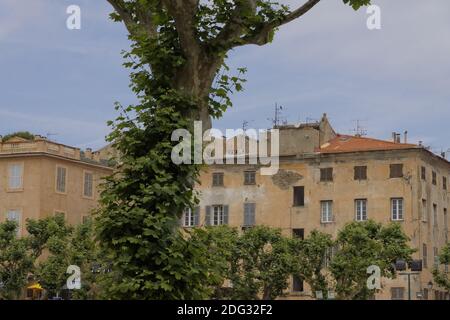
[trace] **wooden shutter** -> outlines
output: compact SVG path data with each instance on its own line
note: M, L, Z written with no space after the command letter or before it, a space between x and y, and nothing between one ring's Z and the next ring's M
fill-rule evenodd
M223 208L223 223L227 225L229 222L229 207L228 205L224 205Z
M211 206L206 206L205 211L205 224L206 226L210 226L211 224Z
M200 217L200 206L199 208L198 206L194 208L194 226L198 226L199 225Z

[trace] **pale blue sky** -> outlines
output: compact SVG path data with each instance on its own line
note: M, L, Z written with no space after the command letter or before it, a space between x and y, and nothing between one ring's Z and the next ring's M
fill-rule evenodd
M268 127L275 101L284 106L284 117L291 122L304 121L308 118L317 119L326 111L335 128L342 133L350 133L358 118L371 136L388 139L393 131L409 131L411 142L422 140L436 151L450 148L450 107L450 2L446 0L374 0L382 8L382 30L371 31L367 29L365 8L356 13L339 0L324 0L303 18L281 29L272 44L264 47L252 46L238 49L230 54L229 64L233 67L248 67L248 74L244 92L233 96L234 106L215 126L219 128L239 128L246 119L253 128ZM85 147L101 147L108 130L105 123L116 116L112 103L117 100L124 104L134 102L134 97L128 87L128 72L122 66L121 50L128 47L125 29L121 24L111 22L107 17L111 9L106 0L0 0L0 134L18 130L28 130L41 134L55 134L51 138L63 143ZM82 29L74 31L66 29L66 7L71 4L78 4L82 11ZM280 2L299 3L303 1L290 0Z

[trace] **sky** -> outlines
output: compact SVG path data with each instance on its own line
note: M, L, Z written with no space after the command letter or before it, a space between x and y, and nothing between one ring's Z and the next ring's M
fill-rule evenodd
M230 52L228 63L234 70L240 67L247 67L245 90L232 96L234 105L223 118L214 122L214 128L241 128L245 120L251 128L268 128L274 115L275 102L283 106L282 118L290 123L318 120L325 112L336 131L343 134L353 134L358 120L369 136L389 140L393 131L409 133L409 141L415 143L422 141L436 152L445 151L450 148L450 2L446 0L376 0L372 2L381 8L381 30L369 30L365 24L369 15L364 7L356 12L338 0L323 0L303 17L281 28L272 43L263 47L253 46L243 47ZM122 66L121 51L129 47L126 30L122 24L113 22L107 18L112 9L106 0L0 0L0 135L23 129L46 136L53 140L82 148L91 147L95 149L104 145L108 129L106 122L115 118L114 102L118 101L125 106L136 101L129 87L128 71ZM81 8L81 30L70 30L66 28L67 7L74 4ZM305 1L291 0L282 2L294 6Z

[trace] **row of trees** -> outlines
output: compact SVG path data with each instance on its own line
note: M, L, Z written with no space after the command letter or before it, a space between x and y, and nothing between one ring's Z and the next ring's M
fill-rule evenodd
M148 266L141 266L141 273L153 273L166 272L174 280L164 282L169 276L160 278L160 282L147 283L145 289L138 283L124 288L122 271L110 263L111 257L95 239L93 226L91 222L73 227L67 225L61 215L40 220L27 220L28 237L17 237L16 222L6 221L0 225L0 299L18 299L24 287L32 280L38 282L45 290L48 298L60 294L69 276L66 272L69 265L76 265L81 268L82 289L72 291L72 298L83 299L274 299L283 295L288 287L292 276L300 278L310 287L314 297L317 291L326 292L331 289L336 293L338 299L367 299L376 292L367 288L367 269L371 264L380 267L382 277L395 278L394 262L399 259L409 261L414 251L407 245L408 239L398 224L381 225L372 221L347 224L333 240L330 235L314 230L304 239L285 237L280 230L258 225L243 232L227 226L201 228L178 232L185 241L171 244L171 254ZM448 274L435 269L435 281L440 285L450 289ZM448 263L450 250L448 245L442 250L441 263ZM181 272L178 268L185 268L189 261L189 269ZM159 265L164 265L163 270L154 268ZM137 266L129 264L130 271Z
M89 275L92 264L99 259L97 247L94 241L92 223L88 222L74 227L67 225L62 215L38 220L27 220L27 228L28 235L24 237L17 237L17 223L13 221L7 221L0 224L0 299L19 299L24 289L29 283L38 282L44 289L48 298L60 295L69 275L66 272L69 265L78 265L84 274ZM75 297L95 297L90 284L95 282L86 281L82 290L75 292Z

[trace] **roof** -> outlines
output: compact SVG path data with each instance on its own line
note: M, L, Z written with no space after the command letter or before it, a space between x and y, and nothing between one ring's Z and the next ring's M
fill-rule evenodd
M316 149L316 152L327 154L332 153L345 153L350 152L373 151L396 150L409 149L416 148L420 148L420 146L413 144L402 143L398 143L370 138L363 137L359 136L343 135L338 134L335 138L320 146L320 148Z

